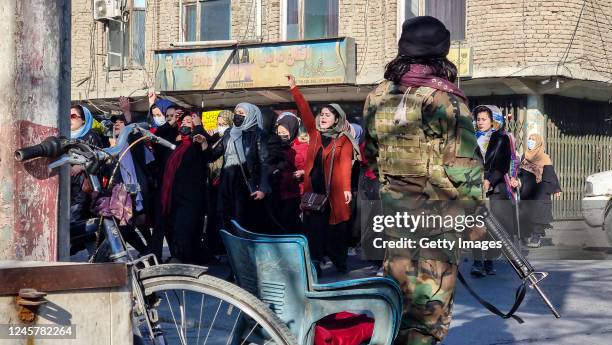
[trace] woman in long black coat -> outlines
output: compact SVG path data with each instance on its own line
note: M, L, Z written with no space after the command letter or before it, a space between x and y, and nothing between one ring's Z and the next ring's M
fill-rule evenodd
M200 253L206 207L206 185L208 170L207 146L201 121L197 115L185 115L180 121L179 135L176 148L169 157L165 166L162 186L160 194L161 198L162 213L166 218L168 241L172 257L183 263L203 263L205 253Z
M224 157L219 189L220 197L219 201L222 212L223 223L224 229L232 229L230 220L234 219L247 229L255 229L258 224L258 218L265 209L264 200L271 192L268 176L270 171L268 163L268 150L266 137L263 129L263 121L260 109L255 105L248 103L240 103L235 108L233 120L233 127L225 132L218 144L211 148L210 161L214 161L220 157Z
M483 193L489 198L491 211L508 231L514 231L513 211L505 176L509 172L512 154L510 139L504 130L504 119L498 107L487 105L476 107L473 111L475 123L477 140L479 148L478 153L484 164ZM492 257L493 251L482 252L478 249L473 250L474 259L471 274L478 277L496 274L493 264ZM486 259L483 265L482 258Z

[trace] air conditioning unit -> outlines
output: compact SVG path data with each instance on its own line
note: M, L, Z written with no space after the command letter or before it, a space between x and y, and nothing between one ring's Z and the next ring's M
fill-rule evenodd
M94 20L102 21L111 19L115 19L121 18L122 12L122 0L93 0L93 14Z

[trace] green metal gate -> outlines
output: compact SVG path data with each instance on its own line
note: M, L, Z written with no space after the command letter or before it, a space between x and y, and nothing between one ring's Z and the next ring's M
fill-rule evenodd
M563 220L574 219L581 219L581 200L584 195L584 189L586 178L592 174L603 171L612 170L612 136L598 135L573 135L565 134L546 116L546 149L552 160L563 191L562 196L553 200L553 215L555 219Z

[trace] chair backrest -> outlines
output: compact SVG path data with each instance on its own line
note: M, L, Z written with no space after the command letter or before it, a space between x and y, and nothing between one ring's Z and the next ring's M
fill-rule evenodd
M229 260L235 275L238 285L256 296L269 306L290 329L295 334L299 334L304 322L305 306L307 302L306 296L307 286L307 267L302 245L299 239L269 238L262 237L255 239L246 238L235 236L224 230L221 230L221 235L228 253Z
M316 272L311 263L310 254L307 238L305 236L296 234L278 235L261 234L252 232L243 227L235 220L231 220L231 224L234 229L234 233L241 238L252 239L256 240L259 239L282 239L293 240L300 244L302 248L302 255L304 255L305 261L307 263L306 267L306 271L308 290L312 290L312 286L317 283L317 279Z

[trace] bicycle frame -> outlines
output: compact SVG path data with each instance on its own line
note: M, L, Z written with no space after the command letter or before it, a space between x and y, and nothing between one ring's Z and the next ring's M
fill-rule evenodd
M149 338L154 344L159 345L165 344L162 331L158 324L158 318L155 309L148 308L144 297L144 292L138 278L139 264L142 264L144 268L159 264L154 254L149 254L137 259L133 259L129 253L114 217L103 217L100 224L101 228L104 232L105 239L110 249L109 259L114 262L124 263L128 265L129 275L131 283L131 290L135 301L134 310L136 314L131 317L143 316L149 333ZM97 249L102 246L103 241Z

